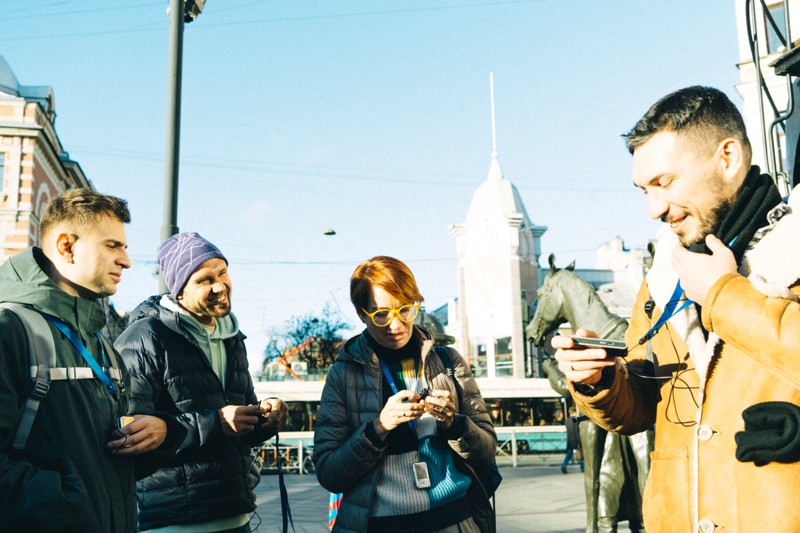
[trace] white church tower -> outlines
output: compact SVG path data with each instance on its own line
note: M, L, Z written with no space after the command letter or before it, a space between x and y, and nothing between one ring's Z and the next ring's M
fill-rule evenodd
M497 156L495 121L493 75L490 74L491 111L492 121L492 145L491 162L487 178L475 192L464 223L450 225L449 230L456 238L458 264L458 300L449 307L448 333L456 338L456 348L468 357L477 377L525 377L525 362L528 350L524 330L528 320L528 307L535 297L540 249L540 239L547 227L532 225L516 186L504 178Z

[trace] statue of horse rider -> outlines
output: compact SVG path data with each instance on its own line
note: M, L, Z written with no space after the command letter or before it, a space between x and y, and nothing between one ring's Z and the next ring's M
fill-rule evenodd
M587 509L587 533L616 533L618 522L627 520L631 532L644 532L641 508L642 496L650 465L649 455L653 448L654 436L652 429L633 436L622 436L610 433L585 418L579 426L585 465L585 486ZM573 273L574 262L562 270L555 268L555 257L551 254L549 258L550 270L537 294L538 304L535 315L526 328L527 333L537 346L542 345L546 336L555 331L564 323L596 330L602 338L623 339L628 326L627 322L609 311L592 286ZM542 366L554 390L571 401L564 376L553 359L547 359Z

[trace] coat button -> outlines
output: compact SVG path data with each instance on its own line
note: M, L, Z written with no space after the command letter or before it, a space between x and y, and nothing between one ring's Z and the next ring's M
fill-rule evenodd
M697 533L713 533L716 527L716 526L712 520L708 518L699 520L697 527Z
M700 441L706 441L710 440L713 436L714 432L710 426L706 425L700 425L697 429L697 436Z

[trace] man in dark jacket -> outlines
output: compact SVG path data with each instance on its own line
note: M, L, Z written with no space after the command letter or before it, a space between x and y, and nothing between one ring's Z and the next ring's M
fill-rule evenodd
M131 218L125 201L84 189L72 189L51 200L39 223L41 248L34 246L9 259L0 269L0 301L19 304L45 316L55 351L55 367L48 367L51 377L49 389L40 402L25 442L19 439L22 406L26 406L33 387L28 339L19 315L8 309L0 309L0 491L0 531L136 532L136 506L133 456L160 447L167 434L165 420L152 416L139 416L119 432L116 428L119 417L126 414L125 384L129 379L117 356L104 348L99 333L106 319L98 299L115 294L123 270L130 267L124 227ZM37 353L39 364L46 362L49 354ZM99 364L99 374L90 367Z
M187 429L187 435L174 454L164 454L154 466L158 471L138 483L140 530L157 531L168 526L170 531L224 531L249 532L249 515L255 508L255 489L260 474L252 448L274 435L282 428L288 413L287 405L276 397L257 402L248 366L244 337L231 310L231 282L226 258L217 247L196 233L180 233L161 243L157 257L169 294L152 296L133 311L128 327L115 343L131 372L132 382L130 413L169 412Z

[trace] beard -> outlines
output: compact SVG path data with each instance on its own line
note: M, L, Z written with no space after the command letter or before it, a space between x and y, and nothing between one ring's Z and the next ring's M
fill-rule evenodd
M692 236L683 235L679 235L679 240L686 248L694 245L703 244L707 235L716 234L721 222L729 212L733 202L730 200L726 200L713 208L704 216L698 217L699 225L696 232Z
M708 178L708 186L712 195L718 200L716 205L705 214L699 213L693 214L683 209L677 216L669 215L662 220L668 223L675 219L679 220L689 216L694 216L698 224L696 230L690 234L680 233L676 236L684 247L699 245L704 246L705 237L710 234L716 234L721 224L730 211L735 199L725 196L725 182L720 170Z
M214 301L208 302L209 301L204 302L198 306L202 315L208 317L220 318L228 315L231 311L231 305L229 297L227 297L224 304L215 303Z

